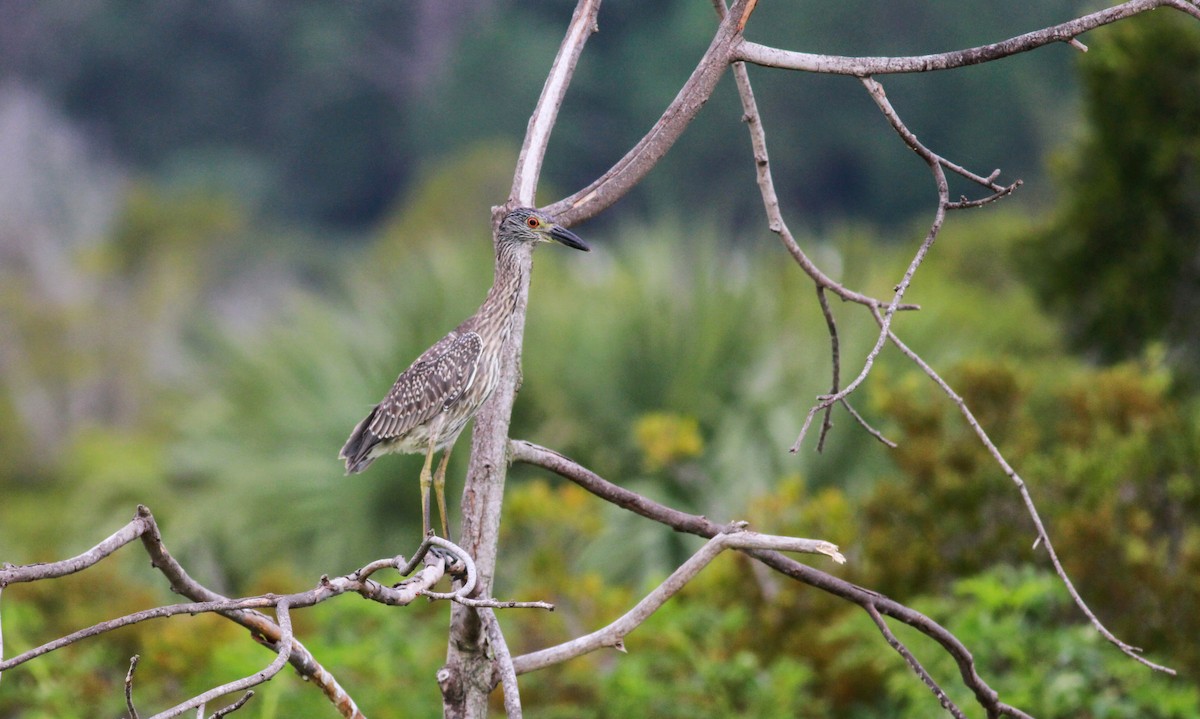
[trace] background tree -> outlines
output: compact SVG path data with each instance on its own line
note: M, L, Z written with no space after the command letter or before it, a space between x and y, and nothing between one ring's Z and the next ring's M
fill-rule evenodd
M1200 131L1200 28L1171 16L1153 15L1097 33L1097 52L1080 59L1087 122L1082 139L1059 164L1067 191L1053 223L1026 247L1030 276L1047 302L1065 317L1074 344L1109 361L1137 356L1149 341L1162 342L1180 354L1177 364L1194 382L1197 351L1200 346ZM1178 68L1179 75L1162 73L1163 67Z

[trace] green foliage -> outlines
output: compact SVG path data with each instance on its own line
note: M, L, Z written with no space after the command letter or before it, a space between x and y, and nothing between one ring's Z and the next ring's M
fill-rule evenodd
M1200 30L1194 21L1167 13L1154 13L1096 31L1095 51L1080 58L1085 94L1086 133L1058 167L1065 192L1053 222L1023 248L1029 271L1042 295L1065 319L1074 344L1110 360L1137 356L1148 341L1159 341L1187 351L1179 368L1192 374L1200 339L1200 270L1195 259L1200 248Z
M124 161L168 183L219 182L273 215L360 229L387 215L394 200L421 184L420 175L449 155L482 141L521 136L574 4L567 2L456 2L439 11L393 2L186 0L166 6L151 0L98 0L83 7L70 0L48 0L14 7L0 55L1 79L31 85L101 136ZM546 166L547 180L565 191L581 186L612 165L657 119L694 67L710 40L717 19L710 5L689 0L604 4L563 110ZM924 194L924 169L888 131L858 86L839 79L756 69L754 79L776 156L789 158L774 169L787 206L823 223L863 212L875 219L908 217ZM1032 179L1040 173L1039 155L1055 138L1070 107L1068 49L1050 49L966 72L891 79L893 99L914 130L945 154ZM788 49L861 55L921 53L992 42L1067 18L1077 5L1069 0L1044 0L994 8L978 3L945 5L934 12L916 0L894 0L882 9L862 3L760 3L747 27L748 38ZM628 201L648 215L703 206L752 217L758 202L737 99L727 82L665 160Z
M984 573L954 582L951 594L917 599L912 605L941 623L974 651L978 671L1009 705L1035 710L1037 716L1088 719L1127 717L1184 718L1200 713L1200 690L1193 684L1152 673L1118 653L1077 616L1059 580L1050 572L1000 565ZM883 679L892 702L884 717L927 717L939 711L937 700L897 654L881 657L877 652L872 658L882 669ZM958 665L933 642L898 622L891 622L895 632L960 708L970 708L974 699L958 683ZM826 634L858 646L869 644L878 634L873 624L860 615L850 615L826 630Z

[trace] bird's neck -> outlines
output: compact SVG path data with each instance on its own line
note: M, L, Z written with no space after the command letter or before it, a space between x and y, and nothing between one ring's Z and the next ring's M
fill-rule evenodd
M508 326L511 322L517 305L525 295L529 283L532 246L527 244L502 242L497 245L495 262L494 281L480 311L481 319L485 322L501 322Z

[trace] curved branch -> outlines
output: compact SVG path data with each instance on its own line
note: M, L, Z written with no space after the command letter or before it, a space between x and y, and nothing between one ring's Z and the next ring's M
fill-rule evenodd
M756 3L751 0L738 0L717 28L712 41L693 72L674 99L648 133L611 168L588 186L546 207L546 211L565 224L571 225L595 216L629 192L664 156L709 98L729 63L747 17Z
M154 715L151 719L171 719L190 709L201 707L216 698L266 682L276 675L288 661L292 642L292 629L288 604L285 599L274 605L281 634L277 656L267 667L244 678L227 683L207 691L166 711Z
M749 129L756 167L757 181L763 201L769 229L778 235L785 248L805 273L821 288L829 290L845 301L850 301L867 306L877 306L886 305L884 301L850 290L828 276L807 256L790 231L783 217L773 179L763 126L745 64L738 62L733 64L733 71L743 109L743 119ZM920 308L914 305L901 305L899 309L911 310Z
M1132 0L1127 2L1056 25L1027 33L997 43L944 53L902 57L853 57L793 52L742 40L734 49L734 59L768 67L825 74L860 76L937 71L989 62L1058 42L1068 42L1082 33L1155 8L1170 7L1200 19L1200 9L1185 0Z
M825 541L765 535L743 530L745 523L737 523L716 534L698 551L680 566L666 579L621 617L603 628L559 645L526 654L515 658L512 663L518 674L534 671L607 647L624 650L623 638L643 623L722 552L728 549L751 550L776 550L824 554L843 564L845 560L834 544Z
M973 692L978 703L992 716L1002 715L1028 718L1027 714L1000 701L998 693L987 684L978 673L971 653L955 635L927 616L878 593L825 573L774 551L749 549L741 551L777 571L801 582L863 607L872 607L880 613L895 618L936 641L957 663L964 685ZM562 476L602 499L681 532L711 538L727 529L705 517L690 514L668 507L608 481L557 452L522 440L515 440L511 443L513 460L541 467Z
M160 532L147 507L139 505L138 516L148 519L147 529L141 536L142 543L151 558L152 565L166 576L173 591L196 601L209 601L228 600L223 596L210 590L194 580L171 555L163 543ZM292 638L289 661L299 674L309 680L320 689L346 719L365 719L349 693L341 686L333 675L323 667L300 641ZM251 610L237 610L221 614L250 630L254 638L272 645L278 644L282 638L282 632L276 623L261 613Z
M1119 639L1103 625L1078 592L1060 561L1025 482L1008 462L961 397L921 356L910 348L893 333L889 331L888 338L898 349L924 372L950 399L960 412L994 460L1017 487L1027 511L1033 522L1037 533L1037 542L1043 544L1054 568L1074 602L1101 636L1132 658L1150 668L1174 676L1175 670L1151 661L1140 654L1142 650Z

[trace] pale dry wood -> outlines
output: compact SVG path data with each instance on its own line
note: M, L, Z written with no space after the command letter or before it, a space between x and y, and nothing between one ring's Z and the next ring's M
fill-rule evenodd
M603 628L564 643L517 657L512 661L517 675L537 670L607 647L625 650L624 639L659 609L722 552L728 549L798 552L826 555L839 563L846 562L836 546L828 541L760 534L745 530L744 523L737 523L713 537L698 551L621 617Z
M1076 36L1102 26L1157 8L1170 7L1200 19L1200 7L1185 0L1133 0L1128 2L1085 15L1067 22L1030 32L992 44L942 53L903 57L851 57L795 52L744 41L735 48L733 59L740 60L767 67L823 74L849 75L859 77L889 74L931 72L990 62L1059 42L1070 43Z

